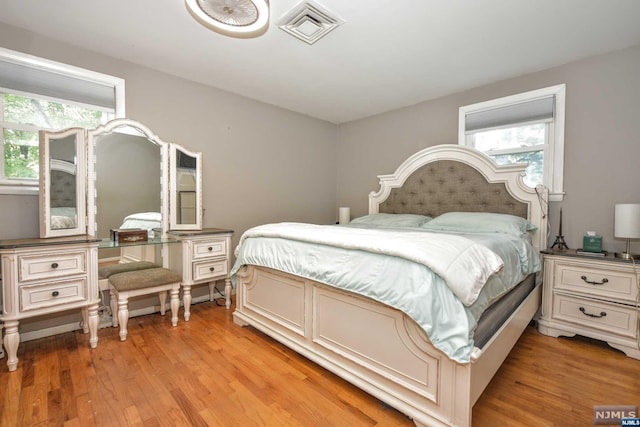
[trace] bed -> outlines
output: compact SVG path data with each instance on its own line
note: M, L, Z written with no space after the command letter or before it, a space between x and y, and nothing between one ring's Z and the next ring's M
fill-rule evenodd
M366 240L381 235L397 256L387 257L380 276L388 281L387 290L367 293L362 287L349 290L335 286L332 268L315 275L291 273L288 265L301 258L306 266L322 265L322 257L307 251L307 242L287 240L280 235L285 224L266 225L249 230L243 236L237 250L238 259L232 271L237 301L233 315L235 324L254 327L406 414L416 425L470 426L473 406L540 306L541 288L533 261L530 274L522 274L522 283L488 296L483 293L509 269L507 261L496 267L495 261L470 234L453 232L453 238L476 258L486 259L488 267L479 268L481 276L466 277L465 271L434 266L433 280L458 282L454 287L437 287L436 297L413 297L402 300L426 302L435 311L454 303L468 314L478 303L483 305L475 319L451 324L454 330L470 334L469 341L448 341L449 330L440 330L436 324L441 311L424 319L420 311L397 302L405 292L399 283L413 279L413 273L430 269L403 258L399 266L388 263L388 259L417 254L412 247L424 227L433 241L442 222L436 219L460 216L501 216L528 224L525 240L530 240L533 259L546 244L547 234L546 211L547 193L543 186L533 190L522 183L525 166L498 166L488 157L476 150L456 145L439 145L422 150L405 160L392 175L379 175L380 189L369 194L369 214L361 218L429 218L398 232L412 244L393 244L395 230L371 230L357 221L340 229L346 237L340 237L339 226L296 225L300 233L322 234L322 239L346 240L350 246L332 249L351 260L351 251L361 252ZM252 244L266 245L277 241L289 246L279 247L260 246L262 252L291 253L291 259L280 258L273 266L249 255ZM463 289L467 281L484 280L490 280L478 290L476 283ZM381 301L380 294L397 294L391 303ZM372 269L368 258L360 264L363 271ZM357 277L346 272L339 274L355 282ZM383 275L389 271L396 271L390 276ZM263 234L254 235L257 228Z

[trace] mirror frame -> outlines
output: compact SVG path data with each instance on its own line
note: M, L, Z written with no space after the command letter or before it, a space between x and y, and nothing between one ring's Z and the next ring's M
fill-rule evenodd
M169 200L170 194L168 164L169 143L162 140L147 127L141 123L130 119L116 119L87 132L88 168L87 203L87 234L93 236L97 236L97 225L96 220L97 214L96 198L97 198L95 182L96 178L96 172L95 168L96 160L96 144L101 136L109 134L118 131L128 132L125 130L134 128L136 136L141 134L151 142L157 145L160 149L161 192L160 193L161 205L160 209L162 218L162 237L165 237L169 227Z
M170 211L169 219L170 217L169 230L202 230L202 154L199 152L193 152L177 144L170 144L169 150L169 167L170 185L169 189ZM196 197L195 202L196 222L189 224L178 223L178 197L179 192L178 171L177 163L178 159L178 151L196 159Z
M81 128L71 128L61 131L39 131L39 148L40 152L39 159L40 166L39 175L40 234L41 238L61 237L86 234L86 200L85 196L87 151L85 136L85 130ZM51 228L51 174L52 168L51 149L50 145L52 141L66 138L75 134L75 154L76 210L76 226L72 228L56 229ZM73 168L68 168L69 172L73 173Z

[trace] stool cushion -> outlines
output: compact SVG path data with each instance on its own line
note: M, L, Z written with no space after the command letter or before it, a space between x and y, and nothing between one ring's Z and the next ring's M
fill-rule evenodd
M175 283L180 283L182 280L182 276L176 272L165 268L151 268L148 269L126 272L115 274L109 277L109 281L114 288L118 291L125 291L141 289Z
M113 275L125 272L135 271L153 268L159 268L160 266L152 262L146 261L139 261L137 262L132 262L109 265L99 268L99 278L102 279L108 278Z

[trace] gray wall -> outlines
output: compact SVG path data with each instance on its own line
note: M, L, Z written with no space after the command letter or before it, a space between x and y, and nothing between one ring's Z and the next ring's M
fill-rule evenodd
M245 229L261 223L286 220L325 223L336 221L336 125L209 87L116 59L80 49L0 23L0 46L57 61L120 77L126 79L126 116L143 123L165 141L179 143L191 150L203 152L203 184L204 226L235 229L234 244ZM36 196L0 195L0 239L38 237L38 200Z
M393 173L402 161L415 152L432 145L447 143L457 143L458 109L462 106L562 83L566 83L566 108L564 188L566 194L564 200L550 205L551 234L549 239L552 244L558 231L559 208L563 209L563 232L570 247L575 248L582 246L582 235L591 229L602 235L604 250L622 251L625 241L613 238L613 212L615 203L640 202L640 191L636 186L640 179L640 46L632 48L599 56L551 69L473 89L442 98L341 125L338 129L337 198L338 205L351 207L352 217L367 213L367 193L379 188L377 175ZM640 253L640 243L632 244L632 249Z

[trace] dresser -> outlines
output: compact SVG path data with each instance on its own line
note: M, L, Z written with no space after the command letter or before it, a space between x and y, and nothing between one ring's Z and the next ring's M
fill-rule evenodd
M36 239L0 240L0 252L2 279L2 310L0 317L4 331L4 346L7 353L7 364L9 371L16 371L18 363L17 352L20 340L18 329L20 320L68 310L81 309L83 319L82 326L85 333L90 333L89 343L93 349L97 346L98 313L99 301L97 275L99 239L87 236L58 237L56 238Z
M183 277L182 287L183 293L184 319L188 321L190 317L191 293L192 286L202 284L208 284L210 301L214 300L215 282L220 279L225 281L225 307L230 309L231 301L231 281L229 276L231 255L231 238L233 234L232 230L213 228L206 228L201 230L191 231L171 231L167 233L169 238L177 240L181 243L170 245L169 268L181 273Z
M575 250L543 252L544 268L543 298L538 329L543 334L556 337L580 335L604 341L613 347L622 351L629 357L640 359L639 338L640 325L639 320L640 309L638 303L640 265L634 266L632 262L616 258L612 254L602 257L578 255Z

